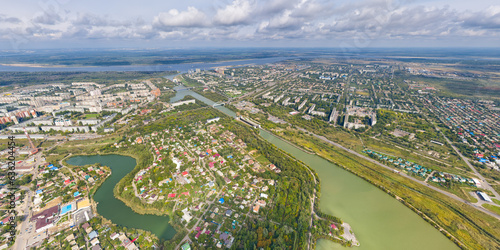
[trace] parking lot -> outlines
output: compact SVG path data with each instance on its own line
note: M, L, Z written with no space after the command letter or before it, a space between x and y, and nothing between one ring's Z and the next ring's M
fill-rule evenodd
M47 231L42 232L38 233L35 232L35 223L30 223L28 228L27 231L23 232L24 233L29 233L28 242L27 246L31 247L40 245L43 241L44 239L48 237Z

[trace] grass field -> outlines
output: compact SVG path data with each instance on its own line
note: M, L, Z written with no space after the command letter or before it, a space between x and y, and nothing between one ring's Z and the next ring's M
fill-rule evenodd
M270 162L267 158L266 159L264 155L258 155L255 159L263 166L265 166L269 164L270 164Z
M494 98L498 99L498 96L500 96L500 88L498 88L498 83L494 84L479 80L460 80L448 78L427 77L423 76L418 76L413 75L409 76L405 76L405 79L409 79L414 81L423 83L436 88L442 90L444 95L455 97L461 97L465 96L468 97L473 96L476 98L481 97Z
M487 209L498 214L500 214L500 207L498 207L493 205L487 204L483 204L482 206Z
M89 140L80 141L82 140L68 141L61 145L49 151L44 152L45 157L47 162L56 163L67 156L69 154L94 154L100 151L100 149L109 144L116 142L120 137L115 135L113 136L108 136L88 141Z

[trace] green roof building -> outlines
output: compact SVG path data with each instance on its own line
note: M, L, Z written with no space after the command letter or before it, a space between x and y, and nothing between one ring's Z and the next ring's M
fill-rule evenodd
M187 243L186 243L182 245L181 248L183 250L191 250L191 248L189 244Z

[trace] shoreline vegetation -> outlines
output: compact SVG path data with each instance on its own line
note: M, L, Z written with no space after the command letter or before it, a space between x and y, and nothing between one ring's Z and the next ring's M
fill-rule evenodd
M72 155L68 158L80 156L109 155L118 155L131 157L136 160L136 164L134 168L128 173L117 183L113 189L113 196L117 199L123 202L126 206L131 208L135 213L143 215L147 214L159 216L169 216L169 225L176 230L176 234L170 239L161 239L156 235L150 232L154 236L160 243L164 241L174 241L178 239L180 235L184 235L188 232L180 224L174 223L174 221L170 211L161 211L153 207L148 208L144 206L145 204L141 203L137 204L117 194L117 187L120 183L123 180L130 174L134 172L139 165L139 161L141 160L138 155L124 150L118 150L120 151L110 152L82 153ZM111 176L112 172L110 170L110 174L106 177L89 197L93 206L95 214L102 218L104 222L119 227L126 228L123 226L115 223L99 214L97 208L98 203L93 198L93 196L104 182ZM63 161L65 165L71 168L76 167L75 165L69 164L66 162L67 156L66 156ZM149 231L143 229L135 228L135 230L146 232L149 232ZM102 166L108 168L108 166ZM141 170L139 168L137 171Z
M105 152L107 153L100 152L88 154L83 153L72 155L70 157L84 156L88 156L101 155L99 156L108 155L119 155L131 157L136 160L136 166L128 173L117 183L113 189L113 193L114 197L118 199L133 210L135 213L145 215L143 214L148 214L160 216L171 216L170 211L161 211L153 207L148 208L144 206L142 202L138 204L132 202L119 195L117 188L120 184L124 186L123 180L133 172L138 172L141 168L135 169L140 165L141 159L136 155L132 153L126 152L120 150L115 152ZM104 181L111 176L112 172L99 185L91 195L95 194ZM75 165L68 164L65 159L64 162L67 166L75 167ZM90 197L94 202L93 197Z
M358 167L353 166L349 167L338 161L330 159L329 155L325 153L325 148L321 149L318 149L325 146L320 143L311 149L315 154L340 167L352 173L375 186L395 198L404 205L409 208L434 227L458 246L462 248L466 248L470 247L470 244L465 244L464 242L457 238L444 227L436 221L436 217L432 218L434 216L427 214L432 210L419 208L413 203L407 201L407 199L412 200L414 194L410 194L405 197L404 196L392 191L383 184L392 185L387 183L381 183L377 177L384 176L389 179L391 183L398 182L389 177L387 173L374 167L367 166L366 163L361 166L362 169L366 168L371 173L359 172ZM171 211L163 211L153 208L149 208L139 200L138 204L131 199L127 199L121 196L121 193L117 190L123 190L123 188L126 183L126 179L130 179L141 169L147 166L147 161L152 161L151 156L140 156L138 155L141 151L149 153L148 149L136 150L130 151L132 148L118 150L114 149L110 152L109 148L101 147L100 150L90 153L86 153L83 155L102 154L118 154L133 157L137 163L133 170L123 177L114 188L113 191L115 197L123 202L135 212L141 214L170 215ZM304 138L296 138L289 139L290 135L286 134L287 135L277 135L277 137L281 139L285 142L298 148L305 152L301 147L300 139L304 140ZM440 207L446 207L446 210L451 210L452 213L458 214L461 216L468 217L455 208L456 204L441 204ZM480 226L475 224L471 218L465 218L470 223L474 225L477 230L494 239L495 236L485 231ZM318 184L315 202L315 212L318 214L322 214L318 207L320 196L320 184ZM179 234L183 231L182 225L177 225L172 218L169 222L178 232L173 239L177 238ZM318 174L304 163L292 157L296 161L300 162L302 166L306 166L317 179L319 182ZM343 160L353 161L357 162L357 160L351 158L355 156L346 155ZM433 199L434 203L436 198L431 195L419 192L428 198ZM405 185L404 189L409 188L413 191L419 191ZM318 236L314 235L315 239L324 238L323 236L319 235ZM216 111L222 116L228 116L219 111ZM266 131L276 136L275 132L264 130ZM267 143L271 144L258 136L260 140L263 140ZM251 131L258 134L256 129ZM329 150L336 150L332 148L326 148ZM459 221L464 218L459 217ZM285 154L289 156L289 154L285 152Z
M257 129L250 129L241 123L237 122L235 127L231 130L236 134L243 137L247 145L263 143L262 148L268 148L263 154L268 154L265 158L273 158L268 156L276 153L284 155L292 161L297 163L297 166L303 167L312 178L315 183L312 196L314 199L314 203L312 208L311 215L316 219L313 221L326 220L337 224L340 226L343 222L341 219L332 215L324 214L316 204L319 204L321 181L316 171L303 162L297 159L287 152L279 148L262 137ZM315 246L318 238L322 238L331 240L336 243L340 243L343 247L347 246L351 247L360 245L353 245L352 242L347 240L316 233L311 233L313 238L310 246ZM242 136L242 131L238 132L239 129L247 130L246 133L250 133L255 136ZM253 143L250 141L256 141Z
M351 173L373 185L384 192L397 200L417 214L423 219L437 229L444 235L462 249L466 247L464 244L434 221L425 214L400 197L391 192L390 190L383 186L375 183L369 179L362 175L342 165L337 162L330 159L324 157L315 152L313 153L308 152L290 141L268 130L262 129L281 139L285 142L305 152L306 153L313 154ZM321 217L328 218L329 215L322 212L319 207L319 198L320 194L318 191L318 199L315 200L314 209L315 207L315 213ZM329 239L333 241L338 243L339 240L332 237L322 236L317 239ZM305 166L308 166L300 160L299 162Z
M402 182L402 185L409 191L406 195L406 199L400 195L386 187L387 185L378 184L376 175L379 175L394 184L393 179L389 177L388 170L378 169L374 166L367 166L371 164L365 163L363 159L352 156L345 153L344 157L351 162L355 162L363 166L359 169L353 166L348 167L333 159L333 155L328 155L324 145L320 143L316 146L315 153L316 155L347 171L359 177L383 191L396 199L414 212L427 222L437 229L445 236L460 248L465 249L471 248L470 243L466 244L447 230L440 224L436 222L437 213L433 212L431 216L417 208L418 203L413 204L407 200L414 200L414 194L409 192L416 192L421 195L423 195L434 202L438 199L442 202L441 206L450 211L460 218L473 226L479 233L484 234L490 238L496 240L495 242L489 242L492 246L499 243L494 235L484 230L481 226L477 225L473 218L456 208L466 209L467 207L447 203L454 202L448 200L444 197L434 197L416 188L421 188L425 189L426 187L419 187L414 184L410 186L406 182ZM296 145L300 145L304 138L301 138L302 140L296 138ZM482 244L475 246L480 247L484 247L485 242L481 242ZM487 214L479 214L484 217L489 217ZM366 173L366 170L370 170L370 173ZM429 208L425 208L429 214ZM294 143L288 139L284 140ZM476 216L479 213L474 211ZM275 131L271 133L275 136ZM434 214L434 219L430 217ZM312 137L309 142L314 140ZM361 169L365 170L362 174ZM372 173L372 178L367 177L371 175Z
M175 223L175 221L172 217L172 211L163 211L143 203L138 199L139 202L134 202L134 199L128 199L122 196L122 192L120 192L128 182L127 181L132 179L135 174L142 169L148 166L148 162L152 163L152 156L147 154L151 153L141 145L137 145L133 147L141 147L141 149L132 150L131 148L108 151L105 146L100 148L100 150L91 152L80 152L77 154L71 155L71 157L79 156L102 155L108 155L113 154L127 156L134 158L136 161L136 166L118 182L113 189L113 195L136 213L141 214L151 214L161 216L166 215L170 217L169 224L177 231L174 237L167 241L175 241L180 235L184 236L187 232L182 225ZM301 161L296 159L287 152L285 152L264 139L259 135L257 130L251 130L257 140L273 148L277 151L285 155L290 159L296 162L307 170L306 172L313 174L311 177L317 181L315 189L316 189L316 197L314 207L312 214L316 214L316 220L326 220L341 224L342 220L333 216L324 214L320 210L316 203L319 203L320 195L320 182L319 177L313 169ZM344 246L353 246L351 242L344 239L330 237L327 235L312 233L313 240L312 245L315 246L317 239L322 238L331 240ZM63 158L64 165L74 166L66 162L68 155ZM239 124L240 129L248 129L242 125ZM216 111L222 116L228 116L219 111ZM148 152L144 154L140 154L139 152ZM312 154L310 151L306 153ZM94 203L96 202L90 197ZM300 149L297 145L296 147Z
M416 187L415 184L402 183L406 191L410 190L409 194L398 194L398 190L392 191L387 187L399 182L392 176L388 176L388 171L380 170L375 167L369 166L365 163L358 167L352 166L349 167L340 162L334 161L330 159L334 155L328 155L327 150L336 150L332 148L325 149L323 144L319 143L315 148L311 148L315 154L352 173L392 196L416 213L460 247L465 248L488 245L492 246L499 243L494 234L487 231L481 226L476 224L474 220L485 215L480 214L469 211L460 211L466 208L457 205L443 197L437 197L436 194L428 194L421 190L417 190L426 187ZM166 212L162 212L154 208L147 208L140 202L136 204L130 200L120 196L118 191L119 186L123 186L127 178L132 178L141 168L142 164L148 160L147 157L143 159L136 155L141 150L136 150L132 152L123 152L131 150L114 150L111 152L102 151L102 146L98 151L79 153L79 155L106 154L118 154L133 157L137 163L133 170L122 178L113 189L114 196L123 202L135 212L141 214L168 215L172 213ZM450 227L449 225L450 221L461 221L467 224L475 230L473 235L482 234L478 237L470 238L472 235L460 235L462 240L456 238L456 236L448 231ZM444 224L442 218L438 218L436 213L428 214L437 206L444 210L446 215L444 219L449 222ZM300 138L291 141L282 135L277 136L284 141L300 149ZM177 238L182 229L180 225L175 224L172 217L169 222L178 232L173 239ZM432 201L428 207L421 203L423 196ZM344 160L351 162L359 162L352 156L343 156ZM318 184L318 189L316 202L319 202L320 193ZM485 243L485 237L493 241ZM316 178L318 177L316 172L309 168L314 174ZM275 136L275 132L267 131ZM368 171L361 173L358 170ZM386 180L380 180L381 176ZM222 112L216 111L225 116ZM407 199L414 202L408 202Z

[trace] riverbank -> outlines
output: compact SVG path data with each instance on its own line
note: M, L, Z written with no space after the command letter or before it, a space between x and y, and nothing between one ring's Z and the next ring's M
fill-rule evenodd
M488 216L466 206L462 206L440 194L429 190L425 187L405 180L389 171L378 167L352 155L340 151L331 146L311 138L307 139L297 135L289 138L299 145L305 140L309 140L307 144L309 145L313 144L318 155L324 159L359 177L395 198L401 203L409 208L453 242L458 246L462 248L467 248L473 246L482 246L490 244L496 245L495 241L486 243L485 238L495 239L495 234L484 230L484 226L475 225L485 220L494 223L494 221L486 220ZM457 233L451 234L449 224L453 221L458 221L469 228L468 233L479 236L465 240L456 238ZM458 234L463 237L468 235Z
M361 236L370 239L360 247L368 249L386 249L381 247L389 244L403 248L412 249L417 246L421 240L420 236L426 237L426 242L422 245L435 246L441 246L441 249L453 249L451 241L441 239L442 235L428 232L430 225L423 222L421 223L419 218L402 206L393 206L399 203L389 197L379 197L379 195L365 197L364 192L372 192L372 189L380 190L362 179L357 177L353 178L342 173L338 170L348 173L340 168L331 168L332 164L327 161L318 165L318 160L313 158L324 159L307 153L273 135L269 136L265 135L264 139L273 144L277 145L288 154L292 155L298 161L314 170L314 176L318 177L318 171L320 171L323 179L327 177L329 181L322 183L327 191L323 196L328 200L322 202L322 204L328 204L335 203L335 209L324 209L329 214L338 214L340 211L341 217L351 222L357 221L354 226L355 228L368 226L379 228L380 225L393 225L394 228L410 227L404 230L380 230L373 228L370 230L360 230ZM388 220L380 221L381 218L387 217L386 213L380 214L378 210L365 206L360 204L367 204L382 208L393 213ZM237 111L230 105L227 107L217 107L215 108L234 118ZM342 197L332 200L332 196L337 197L339 192L350 193L364 198L358 200L352 198L354 197ZM404 223L394 218L399 214L405 214L412 218L410 222ZM339 245L329 245L328 249L339 249ZM204 102L210 105L214 103L201 96ZM377 224L371 224L366 220L373 221L379 221ZM419 233L406 234L403 232L415 231ZM195 92L189 91L183 91L184 95ZM359 189L365 190L362 193L355 193ZM284 150L281 142L288 146ZM268 131L260 130L264 133L270 135ZM372 197L378 197L377 200L372 201ZM347 186L351 187L350 190L344 190ZM353 207L346 208L346 203ZM370 218L363 215L372 214ZM351 180L351 183L346 183L345 180ZM366 218L361 221L358 219L362 217ZM365 211L359 211L358 206ZM312 144L312 148L317 147ZM332 173L337 173L333 177ZM352 183L357 183L354 187ZM319 191L320 187L315 187ZM323 241L320 245L325 245ZM365 242L362 238L361 241Z
M110 173L104 177L97 182L95 182L91 189L90 189L88 185L86 183L87 189L88 191L89 189L89 197L87 198L91 199L91 198L103 183L108 179L112 172L110 168L107 166L100 166L103 168ZM59 162L60 165L64 167L67 167L68 169L75 178L76 180L76 175L73 171L73 168L78 166L72 165L67 163L66 160L67 159L73 156L77 156L79 155L74 155L71 153L70 153L61 160ZM67 166L69 165L73 167L71 167Z
M261 129L268 132L281 139L286 143L306 153L316 155L333 164L340 167L345 170L359 177L373 185L396 199L416 213L422 218L433 226L437 229L458 246L461 248L465 248L465 245L438 224L424 213L417 209L409 203L400 197L397 196L384 186L378 185L369 179L362 175L352 170L337 162L330 159L324 157L316 152L310 152L300 147L288 140L273 132L266 129ZM349 237L352 241L353 246L359 246L359 243L356 238L349 225L348 231L350 232ZM344 245L341 241L337 240L333 240L332 237L317 237L319 238L328 239L340 243ZM317 213L321 213L319 207L315 206L318 211ZM300 162L306 166L307 166L304 162ZM342 223L345 224L350 225L346 223Z
M438 224L424 213L416 208L412 205L396 195L384 186L376 184L372 180L367 178L359 173L350 169L339 163L330 159L324 157L318 154L316 155L333 164L359 177L383 191L400 202L404 205L409 208L416 213L423 219L429 223L437 229L458 246L461 248L465 248L465 245ZM353 232L350 236L355 238ZM351 230L350 225L348 230ZM292 142L286 141L290 144ZM359 241L358 244L359 246Z
M132 171L130 172L117 183L113 190L114 197L118 199L124 203L129 207L135 212L139 214L149 214L161 216L166 215L171 215L171 211L162 211L152 207L147 209L142 202L138 204L134 203L119 195L118 187L121 185L125 185L125 179L130 176L134 176L136 172L137 172L143 168L140 167L143 161L138 155L128 152L121 152L119 151L115 154L132 157L136 160L136 165Z
M315 152L307 150L307 149L300 147L292 143L279 135L274 132L271 131L264 128L260 128L263 130L267 132L271 133L275 136L283 140L284 142L289 144L289 145L294 147L306 153L313 155L318 155Z
M433 226L437 229L458 246L461 248L465 248L465 245L434 221L422 212L400 197L397 196L384 186L375 183L375 182L361 174L331 159L322 156L322 155L315 153L320 157L337 166L359 177L383 191L397 200L416 213L422 218ZM287 140L288 143L292 143L291 142Z

